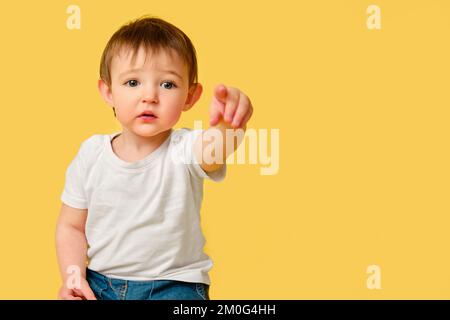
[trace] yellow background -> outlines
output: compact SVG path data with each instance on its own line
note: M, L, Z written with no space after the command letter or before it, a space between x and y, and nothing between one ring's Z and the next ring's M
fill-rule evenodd
M123 24L144 14L156 15L178 26L191 38L198 52L200 82L204 85L204 94L192 111L185 113L177 126L193 127L194 120L208 121L208 109L214 86L220 83L240 88L250 97L255 109L249 128L280 129L280 170L276 176L260 176L260 165L229 165L227 179L221 183L205 182L205 196L202 211L202 226L207 240L206 251L214 261L210 294L212 299L335 299L450 298L449 150L450 1L331 1L170 1L79 1L25 1L3 3L0 10L1 54L1 155L0 299L55 299L60 283L54 244L54 232L66 170L83 140L97 133L107 134L121 129L96 89L101 52L112 33ZM372 3L381 7L382 30L368 30L366 9ZM66 29L67 6L77 4L81 10L81 30ZM381 290L368 290L366 268L373 264L381 267Z

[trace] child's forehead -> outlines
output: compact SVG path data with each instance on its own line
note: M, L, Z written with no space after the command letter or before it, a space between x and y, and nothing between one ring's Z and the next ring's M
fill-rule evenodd
M111 70L117 71L119 72L137 68L146 68L144 67L167 69L167 68L179 70L181 72L186 70L186 66L183 60L175 50L167 48L161 48L158 50L151 48L144 48L142 45L138 50L125 46L118 49L115 55L113 55L111 63Z

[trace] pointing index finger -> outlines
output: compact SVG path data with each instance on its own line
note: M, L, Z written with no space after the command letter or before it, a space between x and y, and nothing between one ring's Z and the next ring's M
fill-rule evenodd
M215 97L221 102L226 103L227 95L227 87L221 84L215 88Z

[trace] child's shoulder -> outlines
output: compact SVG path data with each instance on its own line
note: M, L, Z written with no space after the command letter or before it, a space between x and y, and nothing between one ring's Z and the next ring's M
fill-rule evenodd
M106 138L107 140L109 136L108 134L94 134L85 139L81 144L80 149L86 149L86 151L91 150L91 151L99 148L103 146L105 142Z
M195 139L200 132L199 130L185 127L181 127L183 128L173 129L172 131L171 138L171 142L170 144L175 147L184 147L190 145L194 143Z
M186 137L193 136L197 134L199 130L185 127L180 127L182 128L173 129L171 137L176 139L176 138L180 139Z
M188 134L188 133L193 131L193 129L185 127L180 127L182 128L174 128L172 131L172 135L183 135Z
M78 151L80 156L85 159L85 161L89 158L95 157L96 154L99 154L104 147L106 142L110 137L112 135L104 134L93 134L81 142L81 144Z

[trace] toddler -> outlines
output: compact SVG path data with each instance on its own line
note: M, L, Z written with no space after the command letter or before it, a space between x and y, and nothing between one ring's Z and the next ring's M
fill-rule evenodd
M249 98L237 88L221 85L215 87L209 111L210 126L207 130L173 129L182 113L191 109L201 96L202 86L197 81L197 64L195 48L189 38L177 27L159 18L144 16L125 25L115 32L105 47L101 59L98 89L105 102L112 108L116 119L120 122L122 130L111 134L95 134L84 141L66 171L64 189L61 196L62 205L56 228L56 245L58 261L63 282L58 295L59 299L81 300L88 299L205 299L209 299L210 280L208 272L212 267L212 261L203 251L205 240L199 223L204 179L222 181L226 173L226 159L241 143L236 137L238 131L244 132L253 111ZM225 148L229 139L233 141L232 148Z

